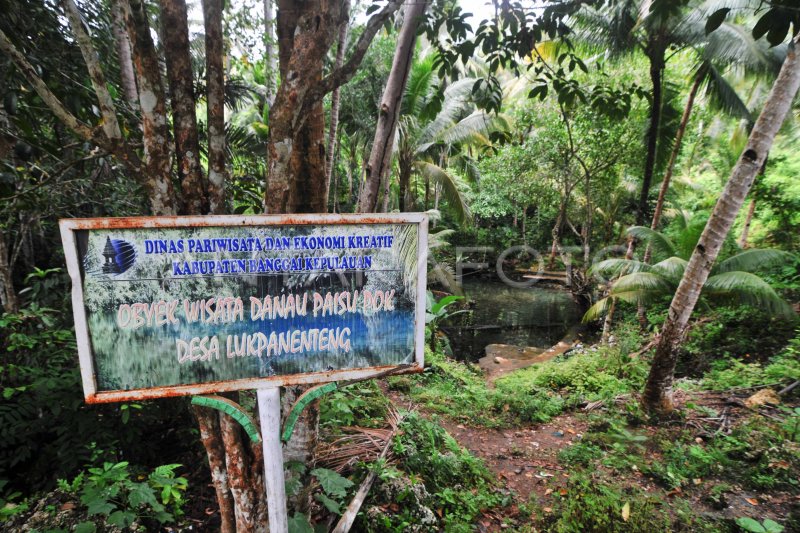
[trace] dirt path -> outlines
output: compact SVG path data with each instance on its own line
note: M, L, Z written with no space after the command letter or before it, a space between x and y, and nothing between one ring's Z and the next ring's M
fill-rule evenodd
M557 455L564 448L570 446L581 438L586 429L586 422L578 421L572 414L565 414L545 424L500 430L465 426L441 418L441 424L461 445L483 460L487 466L507 488L514 491L518 496L518 501L528 501L532 496L540 504L546 504L553 485L568 478L569 474L558 464Z

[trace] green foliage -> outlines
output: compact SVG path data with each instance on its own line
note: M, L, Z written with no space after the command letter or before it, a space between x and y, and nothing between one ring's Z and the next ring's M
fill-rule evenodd
M70 482L59 480L59 488L78 495L89 517L100 515L105 523L122 528L127 528L137 521L152 520L162 524L172 522L183 514L184 494L189 483L182 477L176 477L175 470L182 465L174 464L159 466L147 476L146 481L134 481L128 462L104 462L101 466L89 468Z
M761 522L749 517L741 517L736 519L736 524L744 530L744 531L754 533L780 533L785 529L780 524L770 519L765 519Z
M640 490L606 483L598 483L593 477L582 472L576 472L567 482L567 494L556 499L552 514L542 525L545 530L561 533L584 532L636 532L665 531L670 529L670 520L668 515L654 498L646 495ZM623 514L629 514L626 519Z
M0 479L0 523L4 522L15 515L22 513L28 509L28 504L25 502L15 502L23 495L18 491L6 491L5 488L9 481L5 479Z
M408 378L395 378L389 383L396 383L398 379L411 380L421 385L410 389L415 400L424 404L428 409L445 414L466 423L491 427L503 427L524 422L546 422L566 409L588 401L607 400L641 387L647 372L647 363L640 358L632 359L628 356L633 346L638 346L640 337L632 330L624 338L625 342L617 346L606 346L586 351L575 352L568 357L561 357L520 370L497 380L494 388L489 388L481 371L472 365L450 360L435 352L426 352L426 364L428 368L424 374Z
M320 423L329 430L335 430L340 427L349 426L375 427L383 424L385 419L388 401L374 381L366 381L340 388L333 392L324 396L321 400L320 407Z
M713 362L710 369L704 376L702 382L703 388L713 390L724 390L739 387L750 387L762 385L773 385L777 383L788 383L800 379L800 331L784 349L767 362L760 362L746 363L736 359L721 359Z
M329 495L334 497L343 498L345 497L347 490L353 486L353 482L348 479L343 477L334 471L323 468L318 468L311 471L311 474L316 477L325 492Z
M427 520L436 520L430 510L437 510L444 531L471 531L473 523L481 511L503 504L504 498L493 491L490 474L483 463L463 448L437 423L412 412L404 418L399 432L394 441L393 450L399 461L397 470L389 469L381 479L393 494L393 502L399 504L397 514L385 514L370 522L368 531L403 531L412 526L419 526L421 518L418 513L421 508L429 509L425 514ZM397 477L404 473L408 478Z
M159 447L165 440L177 451L184 447L171 439L190 441L183 438L189 430L187 411L182 402L144 402L140 404L89 406L84 403L80 374L78 369L74 332L63 324L64 315L54 310L40 307L35 302L18 313L0 315L0 351L5 354L0 362L0 388L3 398L0 408L0 477L8 479L11 486L24 492L53 486L57 477L71 477L90 460L89 442L95 442L104 450L124 450L125 456L139 463L157 464L164 457ZM114 453L109 451L108 460L114 460Z
M585 314L584 321L591 321L600 317L607 309L609 299L645 304L664 303L676 291L704 225L703 217L696 217L690 225L680 227L673 237L646 227L636 226L629 228L627 233L652 248L655 264L649 264L627 259L611 259L599 262L591 270L594 275L619 276L613 283L606 298L600 299ZM703 286L701 296L708 302L752 305L783 319L796 321L796 314L788 303L763 279L754 273L784 261L795 260L793 255L783 251L766 249L731 250L730 244L727 251L713 267L709 276Z

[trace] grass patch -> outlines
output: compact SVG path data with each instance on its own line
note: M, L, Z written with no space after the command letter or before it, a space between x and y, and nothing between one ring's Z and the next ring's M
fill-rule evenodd
M505 427L531 422L545 422L567 410L585 402L611 398L641 388L646 376L647 363L639 359L630 359L626 346L606 346L582 351L517 371L496 381L495 388L489 388L481 371L477 366L451 360L438 353L427 352L426 357L427 372L417 376L389 378L389 387L410 394L414 400L429 410L469 424L490 427Z
M441 530L452 532L472 532L474 522L482 511L509 503L508 497L499 493L493 485L493 477L480 459L461 446L435 421L430 421L415 413L409 413L401 424L401 431L395 438L393 450L398 462L396 467L380 467L378 487L370 498L366 512L360 515L360 530L375 532L391 531L395 532Z

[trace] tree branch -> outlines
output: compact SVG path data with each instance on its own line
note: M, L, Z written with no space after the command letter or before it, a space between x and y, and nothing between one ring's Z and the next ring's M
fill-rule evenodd
M109 139L121 139L121 134L116 114L113 100L108 90L104 74L96 51L86 30L83 25L81 15L74 0L63 0L63 6L73 32L75 36L89 73L103 119L103 130Z
M91 142L96 142L94 133L91 127L81 121L66 109L64 105L37 74L35 70L8 38L4 32L0 29L0 50L7 54L51 111L76 135L83 140Z
M370 18L364 30L354 48L353 54L341 67L334 70L309 91L309 96L306 101L313 102L351 80L362 61L375 35L392 14L401 6L403 0L390 0L384 8Z

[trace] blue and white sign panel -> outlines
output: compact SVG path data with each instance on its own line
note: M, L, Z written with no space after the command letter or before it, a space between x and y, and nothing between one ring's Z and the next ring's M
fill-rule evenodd
M61 233L73 286L73 304L85 395L89 402L117 401L263 387L362 378L392 370L421 371L423 363L427 235L427 217L423 214L163 217L61 220Z

